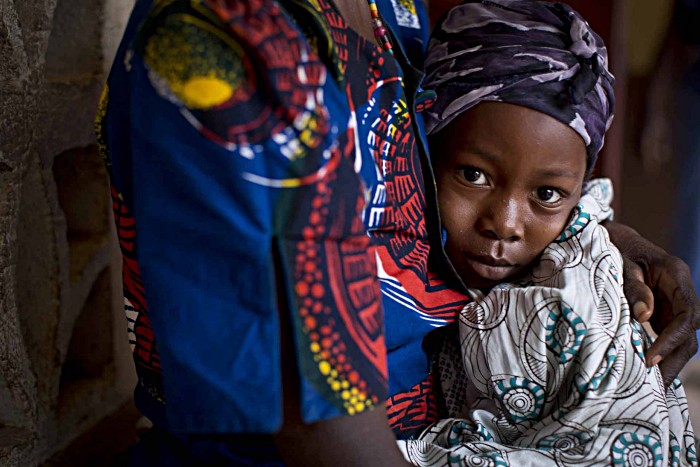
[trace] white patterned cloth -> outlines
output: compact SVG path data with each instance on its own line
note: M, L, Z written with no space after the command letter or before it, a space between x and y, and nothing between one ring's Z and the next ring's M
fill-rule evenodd
M566 229L546 249L528 277L516 283L498 285L485 296L475 290L475 301L464 308L459 319L459 345L446 345L441 354L438 369L450 418L432 425L418 439L398 442L406 458L415 465L513 466L582 465L666 466L697 465L694 436L689 419L685 395L678 379L665 391L658 367L645 368L644 351L649 341L644 329L631 317L629 306L623 294L622 259L600 222L611 216L612 187L609 179L590 182Z

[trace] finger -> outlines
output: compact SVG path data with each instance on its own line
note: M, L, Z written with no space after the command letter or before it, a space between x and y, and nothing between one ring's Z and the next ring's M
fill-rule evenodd
M654 296L652 291L645 283L643 270L638 264L625 258L623 275L624 279L624 292L630 306L636 319L641 322L647 321L652 317L654 306Z
M689 313L690 317L696 321L700 314L700 301L695 290L690 270L686 263L675 257L663 271L659 278L657 286L660 291L667 297L672 306L672 312L674 316L686 311Z
M664 383L665 387L670 386L673 381L678 375L688 361L697 353L698 345L697 339L694 335L693 338L686 340L683 344L668 355L659 365L660 370Z
M687 350L689 352L693 350L693 345L697 348L697 342L695 334L695 329L692 323L692 320L687 311L682 311L669 323L650 347L646 353L647 366L652 366L659 363L664 360L677 349L690 345ZM692 356L692 353L684 362Z
M669 323L662 323L663 330L647 352L647 358L648 364L652 365L663 360L678 349L686 348L685 355L681 350L678 358L684 363L693 355L697 347L697 340L695 335L697 319L700 314L700 303L693 287L689 269L683 261L675 258L666 264L658 278L657 287L667 300L665 303L671 308L660 314L673 318ZM678 363L672 363L671 369Z

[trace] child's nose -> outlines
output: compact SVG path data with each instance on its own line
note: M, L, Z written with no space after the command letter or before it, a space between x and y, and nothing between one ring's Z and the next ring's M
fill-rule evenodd
M524 236L524 226L523 217L524 211L523 206L514 199L508 198L494 200L489 207L488 213L482 219L482 231L485 236L492 239L502 241L518 241Z

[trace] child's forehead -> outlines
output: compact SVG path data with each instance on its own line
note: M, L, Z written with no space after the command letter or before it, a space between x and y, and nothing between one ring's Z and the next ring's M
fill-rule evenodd
M544 113L518 105L503 103L482 103L462 114L442 130L431 137L432 158L438 165L441 161L459 164L467 161L498 165L529 161L540 165L542 173L560 173L561 170L548 170L560 166L585 166L587 159L586 145L580 135L567 125Z

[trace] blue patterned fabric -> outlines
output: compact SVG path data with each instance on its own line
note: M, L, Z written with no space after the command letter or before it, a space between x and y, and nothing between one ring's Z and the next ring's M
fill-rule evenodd
M427 22L424 6L409 0L379 2L386 23L397 25L391 36L402 42L394 57L348 28L332 4L323 0L138 0L105 87L96 122L98 142L109 171L116 225L122 252L125 313L139 380L135 397L140 410L171 436L207 433L272 433L281 426L282 400L278 292L289 317L301 384L301 413L306 422L359 413L385 403L397 436L410 436L438 418L423 337L433 329L455 321L458 310L469 300L427 270L431 236L439 238L439 227L425 220L435 188L424 186L423 164L428 161L418 109L426 107L419 94L421 75L404 56L422 56Z

